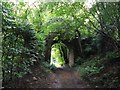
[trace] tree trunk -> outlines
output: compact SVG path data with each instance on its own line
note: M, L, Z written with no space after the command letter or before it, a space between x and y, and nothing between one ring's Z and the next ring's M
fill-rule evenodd
M74 64L74 52L73 48L69 48L69 58L68 56L69 60L69 65L71 68Z
M82 51L81 39L81 35L79 31L77 29L76 31L78 35L78 41L80 52L81 55L79 56L82 56L82 53L83 49Z

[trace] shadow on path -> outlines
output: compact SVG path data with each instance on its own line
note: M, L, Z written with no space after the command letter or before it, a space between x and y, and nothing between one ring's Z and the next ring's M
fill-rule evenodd
M6 87L13 88L90 88L89 84L83 80L82 79L80 76L80 74L76 71L75 71L71 68L59 68L55 70L51 73L49 75L45 75L44 72L45 71L41 68L43 67L37 66L32 69L32 73L26 75L22 78L9 83L10 84Z
M49 75L49 79L51 82L49 88L90 88L90 85L80 78L80 77L79 73L73 70L74 69L66 68L62 68L64 69L59 68L55 70L54 73L53 73Z

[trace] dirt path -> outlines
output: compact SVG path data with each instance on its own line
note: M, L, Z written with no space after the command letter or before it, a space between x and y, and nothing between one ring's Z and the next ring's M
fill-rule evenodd
M73 69L66 68L68 69L64 68L66 69L56 69L53 74L50 75L49 78L51 82L50 87L53 88L86 88L90 87L89 84L88 84L80 78L80 76L78 72L71 70Z
M74 70L69 68L57 69L52 72L54 73L50 73L52 74L46 76L46 75L43 74L43 69L42 71L41 67L35 67L32 71L32 73L25 76L22 79L18 80L17 80L13 82L9 85L7 86L9 87L16 88L14 87L21 88L86 88L90 87L89 84L87 84L84 80L83 81L80 77L79 73L75 71Z

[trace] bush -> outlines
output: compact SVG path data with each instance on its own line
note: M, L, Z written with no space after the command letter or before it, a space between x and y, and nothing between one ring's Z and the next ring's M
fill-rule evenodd
M120 56L120 52L116 51L110 51L112 52L107 52L106 55L105 59L106 58L108 60L112 60L116 58L119 58Z
M79 57L75 60L75 64L77 65L81 65L85 60L83 58Z
M99 59L99 58L96 58L92 59L88 61L88 60L81 65L80 64L79 70L80 74L84 77L85 76L90 76L98 73L105 67L103 66L102 65L102 60Z

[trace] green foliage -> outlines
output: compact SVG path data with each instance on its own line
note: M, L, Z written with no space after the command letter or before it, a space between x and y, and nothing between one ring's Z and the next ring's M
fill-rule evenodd
M94 85L98 87L103 87L112 88L116 88L120 86L119 83L119 73L115 71L111 70L113 71L106 72L108 73L101 74L101 76L96 78L92 80L91 80Z
M80 57L78 57L75 61L76 66L77 65L81 65L84 61L84 59Z
M38 46L36 42L35 31L31 28L30 24L23 21L26 18L23 18L19 17L14 15L14 11L13 10L14 4L7 2L3 2L2 5L2 16L3 14L2 23L2 28L3 40L2 44L3 48L2 59L3 79L4 83L5 83L10 80L21 77L27 73L30 72L30 66L35 64L33 63L38 60L38 54L39 50L37 50ZM22 23L18 21L22 21L24 23ZM17 19L15 18L17 17Z
M80 65L79 69L78 69L80 73L83 77L90 76L98 73L105 67L101 65L103 64L102 63L103 61L98 58L94 58L96 59L90 59L85 62L84 63Z
M56 67L53 63L51 66L48 62L42 62L43 66L47 69L49 70L47 71L54 70L56 69Z
M120 52L118 51L111 51L113 52L108 52L106 53L106 57L105 58L109 60L111 60L115 59L120 58Z
M83 62L85 63L83 63L79 66L77 66L77 69L80 73L83 78L87 80L96 87L106 87L110 88L114 87L118 87L120 86L119 83L119 73L120 75L119 71L120 67L119 66L119 62L120 54L119 54L120 52L118 51L114 51L110 52L107 52L106 55L103 56L102 54L102 56L94 57L88 59Z
M84 51L87 52L88 52L92 51L92 47L89 45L87 45Z
M102 64L106 59L112 60L115 58L119 58L120 54L120 53L116 52L113 52L113 50L118 50L119 52L119 46L120 34L119 25L120 21L119 16L120 18L119 10L120 6L118 1L118 3L96 3L93 7L89 9L84 6L84 2L76 2L72 3L60 2L53 2L55 3L47 2L46 3L42 2L38 3L38 6L31 8L27 3L23 2L19 2L16 4L14 4L10 2L2 2L2 28L3 40L2 44L3 48L2 59L3 76L4 82L6 82L15 78L21 77L25 74L29 72L30 72L30 66L42 59L43 62L44 58L45 44L45 39L51 32L55 32L58 33L55 39L59 41L70 41L76 38L78 38L76 32L77 29L80 33L81 37L80 35L81 40L85 39L86 38L92 38L91 42L88 45L88 42L83 43L82 46L83 51L87 57L86 53L88 53L95 52L95 53L99 52L99 54L108 52L109 51L103 61L98 58L92 59L88 61L83 62L85 61L81 58L78 58L76 62L80 66L79 70L80 70L82 76L86 75L90 76L94 75L98 73L102 70L104 66ZM59 49L56 53L55 58L59 55L59 60L63 65L64 63L63 52L60 52L61 50L62 43L61 46L57 45ZM49 68L54 69L54 65L50 66L48 65ZM61 57L59 54L61 53ZM64 49L66 48L65 46Z
M64 57L63 56L62 45L59 43L57 43L53 45L51 51L51 60L50 64L55 66L58 67L59 67L65 64Z

